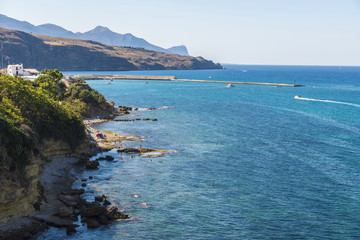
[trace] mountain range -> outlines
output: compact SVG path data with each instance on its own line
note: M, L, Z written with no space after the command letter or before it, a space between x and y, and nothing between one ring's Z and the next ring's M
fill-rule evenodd
M96 70L101 71L141 70L189 69L221 69L222 65L214 63L201 57L194 57L176 54L159 52L142 48L124 47L113 46L90 40L84 40L68 38L55 37L37 34L32 34L21 31L6 29L0 27L0 48L1 64L5 63L4 66L10 64L23 63L26 68L49 69L55 69L73 71L79 70L90 71Z
M36 26L28 22L24 21L20 21L13 18L8 17L0 13L0 27L8 29L12 29L34 34L38 34L56 37L69 38L76 39L91 40L99 42L104 44L116 46L125 46L138 48L142 48L159 52L179 54L180 55L189 55L186 46L182 45L173 47L166 49L152 44L148 42L144 39L136 37L130 33L122 34L111 31L108 27L99 26L89 31L81 33L82 32L72 32L54 24L44 24Z

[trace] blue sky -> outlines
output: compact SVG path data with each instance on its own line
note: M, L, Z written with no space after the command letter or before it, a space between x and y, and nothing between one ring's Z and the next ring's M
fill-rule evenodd
M124 33L129 32L159 46L166 47L183 44L187 46L191 55L204 57L222 63L253 64L314 65L360 65L360 0L215 0L104 0L100 1L86 0L64 0L58 1L46 0L16 0L16 8L13 1L0 0L0 13L20 20L24 20L34 24L53 23L75 32L79 31L83 32L92 29L98 25L106 26L115 32Z

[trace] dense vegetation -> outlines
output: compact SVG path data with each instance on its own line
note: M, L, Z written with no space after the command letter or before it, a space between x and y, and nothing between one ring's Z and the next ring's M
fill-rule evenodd
M84 126L80 114L89 108L89 102L96 104L106 102L103 96L89 87L86 83L72 84L69 89L61 79L64 76L57 70L43 70L41 76L33 82L19 77L13 77L5 75L0 76L0 169L9 169L7 170L21 169L28 163L30 153L39 154L39 146L43 139L51 138L67 142L73 149L80 144L85 136Z
M91 113L93 109L99 109L98 113L99 112L104 112L109 111L111 113L112 109L102 94L95 90L90 88L87 84L81 81L79 81L74 84L71 84L68 90L63 96L68 100L63 103L70 107L76 112L82 116L87 117L92 117L93 114Z

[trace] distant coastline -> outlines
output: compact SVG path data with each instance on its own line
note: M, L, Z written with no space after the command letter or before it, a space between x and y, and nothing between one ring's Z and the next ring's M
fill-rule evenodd
M112 46L93 41L74 39L53 37L42 35L36 35L14 30L0 28L0 40L2 44L1 54L2 64L22 63L30 68L43 69L60 69L63 71L70 71L74 70L81 71L115 71L138 70L170 70L217 69L222 69L221 65L205 59L201 57L195 57L166 53L147 50L143 48L123 47Z

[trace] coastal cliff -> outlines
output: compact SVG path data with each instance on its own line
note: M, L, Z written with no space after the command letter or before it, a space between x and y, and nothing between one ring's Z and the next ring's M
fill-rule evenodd
M91 88L83 81L72 83L62 80L62 74L56 70L44 70L41 76L34 82L17 77L0 76L0 212L0 239L24 239L47 227L47 224L58 226L64 226L64 221L69 227L73 226L72 221L57 219L56 216L58 207L64 205L58 199L59 191L66 191L71 188L71 184L74 179L70 175L69 171L79 159L68 160L71 155L83 158L89 155L89 146L94 143L89 141L90 136L86 130L81 116L87 116L91 117L99 115L110 117L116 112L113 103L109 103L101 94ZM54 157L64 156L60 160ZM36 218L33 214L40 214ZM53 183L49 187L49 181ZM55 201L57 205L52 205ZM45 216L50 216L50 220Z
M22 172L14 171L0 170L0 224L5 224L17 220L30 214L39 209L45 200L43 194L42 187L40 184L40 176L42 172L43 165L53 156L80 155L88 154L88 142L85 140L74 150L65 142L50 139L48 140L44 140L41 147L42 149L42 155L37 156L32 153L29 157L29 163Z
M112 46L93 41L54 37L31 34L19 31L0 28L0 42L2 42L0 52L3 56L6 63L22 63L30 68L45 69L77 70L119 71L126 70L155 70L178 69L221 69L222 65L214 63L201 57L194 57L153 51L140 48Z

